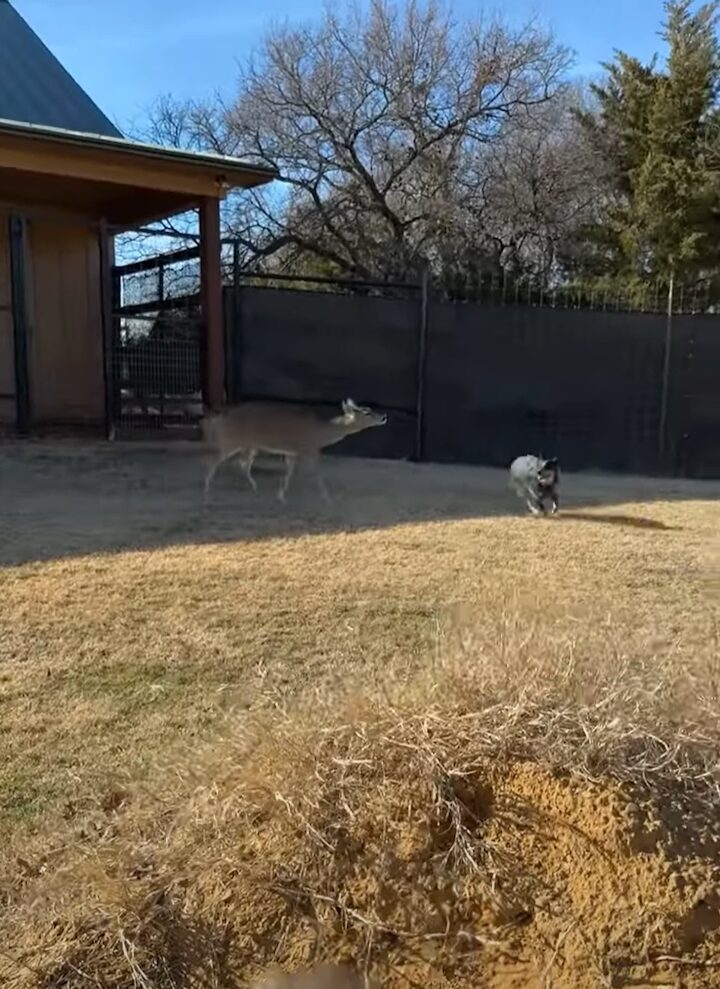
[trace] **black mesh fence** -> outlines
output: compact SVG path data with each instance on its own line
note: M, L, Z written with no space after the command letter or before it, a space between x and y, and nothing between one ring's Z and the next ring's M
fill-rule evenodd
M720 477L720 404L720 320L714 294L708 284L671 287L661 282L621 289L604 284L555 286L506 273L437 275L413 282L351 282L347 279L251 272L237 276L226 297L228 383L231 402L251 398L332 404L346 395L389 412L388 427L345 440L342 451L368 455L503 466L520 452L557 453L567 468Z
M720 371L720 326L716 296L708 283L670 288L658 281L619 290L607 284L555 285L506 272L443 273L413 281L379 281L273 271L241 270L232 244L223 244L226 395L230 402L258 399L334 405L346 397L387 410L389 427L345 441L343 450L368 455L501 465L520 451L554 452L570 468L672 473L698 477L720 476L718 383ZM139 430L195 427L202 412L202 332L199 255L195 247L116 268L114 368L115 424Z

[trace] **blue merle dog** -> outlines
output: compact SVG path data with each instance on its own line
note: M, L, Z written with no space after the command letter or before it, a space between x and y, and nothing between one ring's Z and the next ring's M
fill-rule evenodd
M532 455L524 455L515 459L510 468L510 483L520 498L524 499L530 511L535 515L547 515L545 504L548 499L551 503L551 514L555 515L559 507L558 489L559 478L558 458L546 459Z

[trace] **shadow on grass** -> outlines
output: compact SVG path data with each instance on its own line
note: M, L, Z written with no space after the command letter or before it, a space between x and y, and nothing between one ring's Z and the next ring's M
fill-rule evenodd
M593 524L597 524L656 531L680 531L683 527L669 525L659 520L643 517L620 514L603 514L597 513L589 514L578 512L563 512L557 517L561 520L570 520Z

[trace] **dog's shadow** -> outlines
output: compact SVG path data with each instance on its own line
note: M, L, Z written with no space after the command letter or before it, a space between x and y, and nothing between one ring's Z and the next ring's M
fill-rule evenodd
M658 531L679 531L682 527L669 525L658 520L642 517L619 514L599 513L586 513L574 511L565 511L558 515L558 519L563 519L588 523Z

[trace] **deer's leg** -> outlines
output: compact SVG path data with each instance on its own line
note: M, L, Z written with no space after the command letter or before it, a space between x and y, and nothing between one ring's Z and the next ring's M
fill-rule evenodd
M297 456L294 454L285 454L285 460L286 470L278 492L278 499L284 503L290 482L294 473L297 462Z
M208 471L205 479L204 492L204 501L207 501L209 494L211 484L219 468L225 463L243 451L234 450L229 453L222 454L217 458Z
M210 487L217 471L221 465L230 458L227 456L221 456L213 462L205 477L204 490L204 501L207 502L209 495Z
M258 450L252 449L248 451L247 456L244 460L241 460L242 469L253 491L257 492L258 489L257 484L252 474L252 468L257 455Z
M312 465L319 491L324 502L329 505L332 504L332 499L324 479L320 464L320 456L310 458L310 462Z

